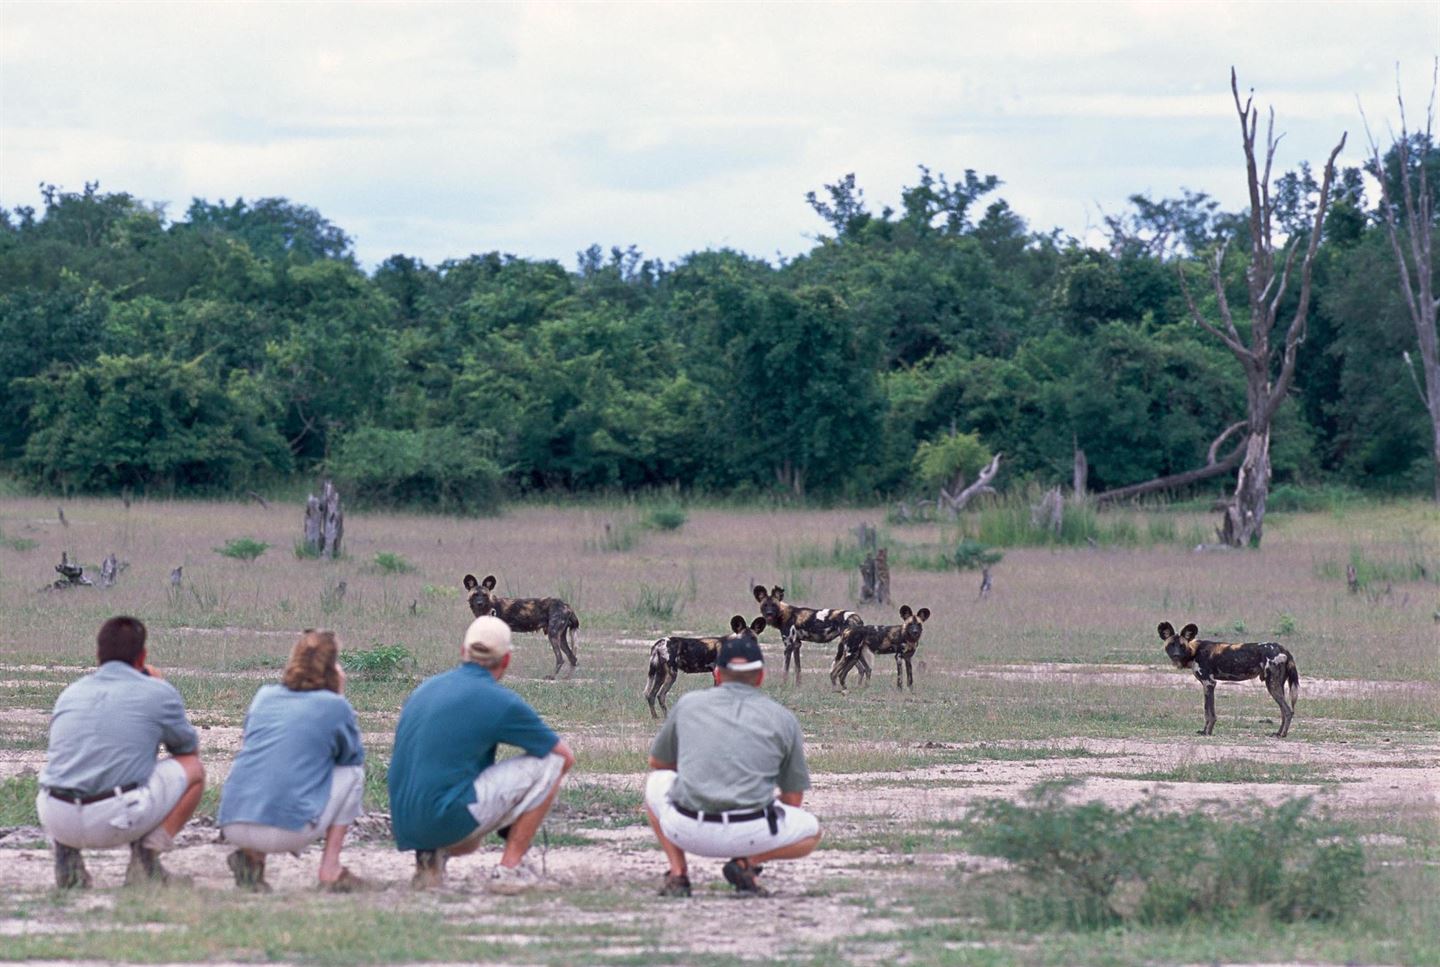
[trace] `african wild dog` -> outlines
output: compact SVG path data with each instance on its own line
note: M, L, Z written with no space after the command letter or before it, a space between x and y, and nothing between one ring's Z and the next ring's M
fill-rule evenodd
M839 691L845 691L845 680L851 670L858 667L862 683L869 685L870 667L864 656L867 651L874 655L895 654L898 689L902 687L901 667L903 662L906 684L913 690L912 658L918 646L923 630L923 623L929 620L931 613L927 607L913 613L909 606L903 606L898 610L903 623L892 626L877 626L863 625L847 628L840 636L830 674L831 683Z
M1273 642L1255 642L1235 643L1196 639L1198 626L1188 623L1177 636L1170 622L1162 622L1157 629L1167 655L1178 668L1194 667L1194 674L1204 687L1205 726L1198 734L1211 736L1215 723L1214 692L1217 681L1238 682L1260 677L1281 710L1281 722L1275 737L1285 737L1288 733L1298 695L1299 679L1295 658L1282 646Z
M470 608L475 616L492 615L500 618L515 632L541 632L547 635L555 655L556 664L555 671L546 678L552 679L557 676L565 660L569 662L571 677L577 664L574 633L579 626L579 620L570 606L558 598L503 598L492 593L497 580L492 574L479 583L472 574L466 574L462 581Z
M763 586L754 586L753 593L769 626L779 629L784 644L785 672L787 680L792 657L794 661L796 685L800 680L800 647L803 642L827 643L838 637L846 628L860 625L864 622L856 612L838 609L815 609L795 606L783 601L784 589L777 586L767 592Z
M757 618L747 627L743 616L734 615L731 622L732 633L726 636L691 637L669 636L658 639L651 647L647 685L645 696L653 718L658 718L655 707L657 702L668 715L667 696L679 673L704 673L714 671L720 646L726 639L746 634L758 636L766 624L764 617Z

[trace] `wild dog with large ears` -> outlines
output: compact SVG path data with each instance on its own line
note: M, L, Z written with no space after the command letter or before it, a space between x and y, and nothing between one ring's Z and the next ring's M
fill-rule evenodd
M573 609L560 598L503 598L493 593L496 583L496 576L490 575L480 582L471 574L465 574L462 583L466 591L469 606L475 616L493 615L501 619L515 632L541 632L546 634L552 646L556 662L555 671L546 678L554 679L567 659L570 667L568 677L572 677L578 662L574 651L575 641L574 633L580 623Z
M864 622L856 612L839 609L817 609L795 606L783 601L784 589L777 586L767 592L765 587L756 585L753 589L753 593L768 624L780 631L784 645L785 666L784 671L787 678L793 655L795 667L795 681L798 686L800 679L800 647L803 642L827 643L837 638L847 627L860 626Z
M1295 659L1283 646L1273 642L1251 642L1237 643L1197 639L1198 627L1193 623L1187 624L1177 635L1169 622L1161 622L1157 629L1167 655L1177 668L1193 668L1195 676L1204 688L1205 725L1197 734L1212 735L1215 723L1214 692L1217 682L1240 682L1260 677L1280 708L1282 720L1274 737L1285 737L1288 733L1298 695L1299 677Z
M911 661L920 641L924 624L932 615L927 607L913 613L907 604L899 609L902 624L890 626L859 625L847 628L840 636L830 675L832 686L843 693L848 672L859 665L862 684L868 684L870 673L869 664L863 656L867 651L874 655L895 654L897 674L897 688L902 688L901 673L902 661L908 687L913 691L913 674Z

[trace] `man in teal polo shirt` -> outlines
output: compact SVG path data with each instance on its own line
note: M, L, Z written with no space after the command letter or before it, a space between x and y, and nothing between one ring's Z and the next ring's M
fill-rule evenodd
M460 666L424 681L406 701L399 720L388 776L392 826L398 849L416 852L416 873L411 883L418 889L442 886L447 858L474 852L489 833L497 831L506 840L499 866L491 874L489 890L499 893L519 893L539 884L539 873L521 861L557 795L564 775L574 764L572 751L518 694L498 684L512 660L510 627L494 616L481 616L470 624L463 639ZM499 743L514 745L526 753L496 764L496 751Z

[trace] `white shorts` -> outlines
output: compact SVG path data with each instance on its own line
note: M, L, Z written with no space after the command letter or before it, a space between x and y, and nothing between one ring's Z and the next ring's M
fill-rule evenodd
M349 826L361 812L364 787L364 770L362 766L334 767L328 801L318 818L299 830L292 830L255 823L241 822L227 824L221 828L226 841L238 847L262 853L299 852L325 834L331 826Z
M482 772L474 782L476 800L467 806L478 827L465 841L483 837L496 830L511 825L522 815L540 804L557 784L564 773L565 760L552 752L542 758L523 754L494 764Z
M176 807L189 785L183 766L171 757L158 762L147 782L128 792L86 805L80 805L52 797L43 789L37 794L36 807L41 825L53 841L76 848L114 848L139 840L157 827Z
M771 834L768 820L762 817L742 822L722 822L704 821L681 814L668 797L678 773L670 770L655 770L647 779L645 797L646 806L657 819L664 837L682 850L700 856L716 858L748 857L789 846L814 836L819 832L818 818L800 807L777 804L779 815L777 833Z

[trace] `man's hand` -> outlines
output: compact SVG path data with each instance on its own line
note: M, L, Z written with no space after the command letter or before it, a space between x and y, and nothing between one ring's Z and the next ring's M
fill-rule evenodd
M154 678L163 680L163 677L155 667L149 664L144 664L141 668L142 673L146 675Z
M786 792L782 791L779 795L779 801L784 805L796 807L802 806L804 794L803 791Z
M574 755L566 742L561 738L551 750L550 754L558 755L564 760L566 772L573 767L575 762Z

